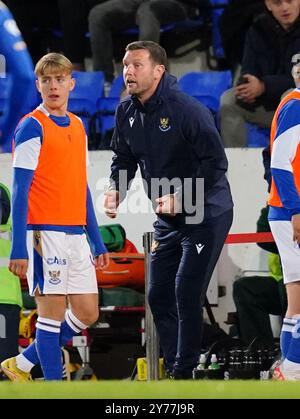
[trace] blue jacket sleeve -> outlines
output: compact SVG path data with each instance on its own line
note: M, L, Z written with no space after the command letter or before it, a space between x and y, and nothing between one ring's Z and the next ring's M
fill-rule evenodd
M115 190L119 191L120 195L120 202L125 198L127 191L130 187L130 184L134 177L138 167L136 159L133 155L128 145L124 139L122 135L121 131L119 127L119 114L121 107L118 107L117 112L116 121L116 125L111 142L111 148L114 152L114 155L112 159L111 169L110 184L109 188ZM121 174L122 178L119 178Z
M12 221L13 225L12 232L12 242L11 259L28 259L28 256L26 244L27 219L28 211L28 195L34 172L33 170L16 168L14 170L13 190L12 197Z
M91 194L88 186L87 189L87 218L86 231L93 253L95 257L99 255L108 252L103 242L99 229L94 209Z
M191 145L198 159L199 163L195 177L204 178L204 183L205 191L208 192L225 174L228 167L228 163L220 135L216 127L214 119L210 111L205 106L195 101L193 106L187 106L184 114L183 129L186 139Z

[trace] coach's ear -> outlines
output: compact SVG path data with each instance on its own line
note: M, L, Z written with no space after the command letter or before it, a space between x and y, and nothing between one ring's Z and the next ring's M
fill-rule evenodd
M156 64L158 65L155 65L154 71L154 75L156 80L159 79L159 81L162 77L165 71L165 66L161 64Z

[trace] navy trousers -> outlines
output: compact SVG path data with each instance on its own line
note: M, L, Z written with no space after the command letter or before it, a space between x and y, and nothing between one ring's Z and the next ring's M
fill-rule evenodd
M148 299L160 340L160 345L163 352L166 369L182 378L192 378L192 370L197 364L201 349L203 318L203 307L208 285L226 238L232 223L233 211L231 210L217 217L206 220L198 225L188 225L177 230L159 220L154 223L154 239L151 252L150 278Z

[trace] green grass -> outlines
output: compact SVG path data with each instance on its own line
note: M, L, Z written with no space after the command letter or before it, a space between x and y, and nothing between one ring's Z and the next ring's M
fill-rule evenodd
M244 381L205 381L201 380L195 381L170 381L166 380L157 382L138 382L126 381L90 381L52 382L14 383L5 381L0 383L0 399L7 398L32 398L36 399L41 398L49 399L54 398L88 398L129 399L133 398L142 399L152 399L156 398L161 399L185 399L216 398L220 399L241 398L247 399L258 398L300 398L300 382Z

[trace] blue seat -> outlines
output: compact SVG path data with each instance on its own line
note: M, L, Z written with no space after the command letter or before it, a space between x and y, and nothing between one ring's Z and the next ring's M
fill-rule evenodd
M252 148L259 147L265 147L269 144L270 140L270 129L266 128L261 128L255 125L250 123L246 123L248 145L248 147Z
M115 127L115 112L118 105L120 101L120 96L125 87L124 82L122 74L116 77L113 81L108 97L102 97L98 99L97 104L97 109L99 117L98 119L99 123L99 127L101 136L101 139L104 139L106 134L110 131Z
M219 110L220 102L220 98L223 92L228 89L232 86L232 76L230 71L210 71L208 72L190 72L185 74L180 78L178 82L181 90L190 95L194 97L209 108L212 112L216 114Z
M225 53L223 47L222 39L220 29L220 18L229 2L229 0L209 0L210 4L210 14L209 19L211 28L209 38L209 46L205 49L206 55L206 59L207 65L210 70L222 70L228 68L226 64L226 60Z
M160 25L160 42L166 49L169 56L181 57L195 49L207 49L211 31L211 21L209 5L204 7L201 0L199 0L199 14L186 19L163 24ZM130 37L132 41L139 38L139 27L136 25L126 29L122 30L118 33L118 37ZM200 40L200 43L190 42L195 39ZM181 47L185 44L185 48ZM190 43L192 45L186 45Z
M74 90L70 92L69 100L68 105L68 109L72 112L77 115L82 119L88 134L89 134L89 123L92 117L97 111L97 101L99 97L103 96L104 90L104 76L103 72L84 72L74 71L72 76L76 79L76 84Z
M113 80L109 94L109 97L116 98L116 97L120 98L122 92L125 87L123 76L123 74L120 74Z
M212 35L212 41L213 53L214 57L218 60L223 59L225 55L222 43L221 35L219 25L219 21L222 14L225 8L229 2L229 0L210 0L211 8Z
M162 24L160 27L160 33L163 34L168 33L174 31L183 31L181 32L188 31L193 31L199 28L204 26L207 22L204 16L199 15L192 18L187 19L174 22L166 24ZM139 28L138 26L134 26L132 27L124 30L120 32L121 34L126 35L133 35L137 37L138 37L139 33Z
M105 136L106 132L114 128L115 126L115 112L117 107L120 102L120 97L103 97L98 100L98 104L97 105L99 117L100 132L102 136Z

